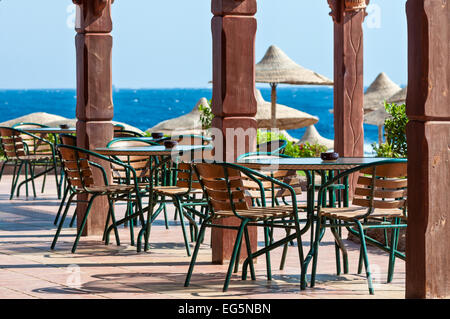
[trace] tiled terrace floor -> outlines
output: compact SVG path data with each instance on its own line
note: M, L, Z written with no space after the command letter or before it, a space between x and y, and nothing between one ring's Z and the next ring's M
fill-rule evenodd
M257 281L241 281L238 274L233 275L228 293L221 292L227 265L214 265L210 263L209 230L200 251L197 265L189 289L183 286L190 259L185 252L180 224L173 220L173 206L169 210L170 228L166 231L162 214L152 227L150 252L137 253L134 247L129 245L129 229L120 227L121 246L103 244L99 236L83 237L76 253L72 254L70 250L76 230L65 227L54 252L49 249L56 228L53 222L59 203L55 195L56 191L50 180L45 195L39 193L36 199L22 197L9 201L10 176L4 176L0 183L0 298L183 298L295 298L299 299L320 298L405 298L405 263L398 259L393 283L386 284L388 255L371 247L369 256L375 277L375 296L369 296L365 276L356 274L359 245L348 241L350 274L336 276L334 246L331 234L327 232L319 252L318 281L315 288L299 289L299 261L296 247L290 247L286 266L283 271L278 270L281 250L275 250L272 255L273 281L266 281L265 259L260 257L256 265ZM309 232L304 237L305 255L309 247ZM117 204L117 215L123 214L123 205ZM40 189L40 180L36 186Z

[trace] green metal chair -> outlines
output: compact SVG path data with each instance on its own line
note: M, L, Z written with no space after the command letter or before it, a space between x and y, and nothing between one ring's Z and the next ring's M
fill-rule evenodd
M114 138L125 138L132 137L130 138L137 137L143 137L143 135L137 132L123 129L119 130L114 129Z
M54 169L56 183L58 192L58 197L60 196L59 189L59 183L57 169L57 159L53 143L36 135L20 130L8 127L0 127L0 137L2 145L7 161L14 163L14 168L10 199L13 198L16 188L18 197L20 194L20 188L24 183L26 187L26 196L28 196L28 183L31 181L34 198L36 194L34 180L39 177L46 174ZM40 173L35 175L34 170L36 165L45 165L46 168ZM23 167L25 170L25 180L17 185ZM50 169L46 167L51 166Z
M258 144L256 152L251 152L239 155L237 159L237 160L241 160L245 158L256 156L271 156L290 157L283 154L284 150L286 147L288 143L286 140L274 140L272 141L266 142Z
M368 165L347 171L338 175L320 187L318 197L317 216L317 223L314 243L312 249L313 262L311 280L311 287L314 287L318 258L319 244L324 235L326 228L330 228L339 246L343 252L344 262L344 273L348 273L348 262L347 253L338 229L345 227L350 232L359 237L361 244L358 273L362 272L362 266L364 262L370 295L374 293L372 279L367 252L366 241L389 253L388 283L392 280L395 258L405 259L405 255L397 250L398 241L400 228L407 228L407 217L406 213L407 207L407 162L391 163ZM358 171L363 174L357 180L357 186L354 191L353 206L337 208L333 207L323 207L321 199L325 196L327 187L342 178ZM365 235L365 231L372 228L383 229L391 229L391 244L387 240L387 233L385 230L385 244ZM302 286L305 287L306 283L302 277Z
M64 184L63 190L64 189L63 195L58 211L55 217L54 224L55 225L57 225L60 216L65 205L65 203L67 196L75 191L71 185L67 182L67 179L65 175L64 176L64 171L61 172L63 176L60 184ZM59 139L62 145L76 146L77 144L76 136L70 134L62 133L64 134L59 134ZM73 216L70 222L70 227L73 227L74 222L76 218L76 212L74 212ZM72 203L76 203L78 201L74 200L73 199ZM60 157L60 161L61 163L61 159Z
M75 253L93 203L94 199L100 196L107 196L109 205L109 211L105 226L104 239L108 244L108 238L105 238L106 230L111 219L114 230L117 246L120 242L114 210L114 203L117 201L129 201L132 193L137 206L138 212L142 217L142 205L136 172L134 168L124 163L90 151L73 146L65 145L58 145L58 149L61 155L63 168L69 184L75 191L70 195L63 214L51 245L51 249L54 249L69 208L73 200L74 196L87 195L89 196L88 200L85 200L88 204L74 243L72 249L72 253ZM108 185L108 177L104 168L99 164L92 161L93 158L120 166L127 170L130 177L130 182L122 185ZM95 185L93 177L93 168L99 169L103 176L103 185ZM78 197L79 202L83 200Z
M141 197L145 196L147 187L150 181L150 164L148 156L112 156L116 160L125 163L133 168L136 172L138 180L138 185L141 192ZM158 145L156 142L142 140L138 137L127 137L125 138L115 138L107 144L107 148L114 147L142 147L154 145ZM129 173L127 169L121 166L111 163L113 181L117 184L127 184L129 181ZM131 241L131 245L135 246L134 233L134 227L137 220L129 220L129 222ZM127 205L126 216L131 215L136 208L131 199ZM166 228L168 228L167 218L167 214L165 213ZM140 223L144 223L142 219ZM126 227L129 223L125 223Z
M295 191L291 186L278 180L238 165L227 163L201 163L194 166L201 185L207 197L209 207L208 214L204 216L185 282L185 287L189 286L199 249L207 227L217 227L237 230L238 231L224 285L223 292L228 289L234 264L235 264L243 236L245 236L246 246L248 256L243 266L242 279L246 279L247 273L247 266L250 266L251 279L256 280L253 262L253 258L263 254L267 254L270 250L283 245L293 238L297 240L300 266L303 262L303 251L302 247L300 222ZM296 230L296 234L273 243L257 252L252 252L249 239L248 226L255 226L264 227L266 234L272 226L284 228L290 227ZM283 189L290 195L291 205L266 206L266 193L263 186L262 181L268 181ZM260 185L261 199L261 207L250 207L247 201L248 196L246 196L243 175L251 179ZM227 226L214 223L216 219L236 217L240 220L240 226ZM291 226L283 223L283 218L290 218L295 225Z
M21 122L13 125L12 124L12 128L21 130L25 130L31 128L48 128L48 126L43 124L28 122ZM56 145L55 140L56 136L52 134L42 133L32 133L41 138L49 141ZM34 147L35 140L31 137L27 135L22 135L23 141L27 144L30 149ZM44 176L41 189L41 193L45 193L44 192L46 181L47 174L44 174ZM39 145L40 153L44 153L50 151L43 145ZM49 165L45 164L45 171Z

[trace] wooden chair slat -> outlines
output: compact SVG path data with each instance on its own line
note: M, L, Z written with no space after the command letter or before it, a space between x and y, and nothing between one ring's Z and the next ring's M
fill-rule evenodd
M376 208L387 209L402 208L405 204L406 200L397 200L389 201L377 200L373 200L372 204L374 205L370 206L371 200L367 199L358 198L354 198L353 201L353 205L355 205L365 207L371 207Z
M387 190L375 189L373 193L373 196L377 198L401 198L406 196L407 195L407 191L406 189L394 190ZM372 189L366 188L356 188L355 191L355 195L366 196L372 196Z

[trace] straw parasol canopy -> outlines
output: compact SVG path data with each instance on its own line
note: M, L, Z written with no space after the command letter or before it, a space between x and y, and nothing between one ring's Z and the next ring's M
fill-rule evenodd
M371 125L375 125L378 126L378 141L380 145L382 144L383 140L383 135L382 130L386 119L391 117L391 116L384 108L380 108L373 111L369 112L364 115L364 123Z
M367 90L364 96L364 112L366 113L372 111L381 107L384 105L384 101L389 99L394 94L401 90L401 88L391 80L389 78L384 72L381 72Z
M404 88L400 90L388 99L387 102L390 103L402 104L406 103L407 91L407 87Z
M256 78L256 82L261 83L270 83L272 90L271 103L271 113L272 127L276 128L276 109L276 102L277 98L276 89L277 85L281 83L299 85L332 85L333 81L313 71L307 69L299 65L289 58L281 49L274 45L271 45L262 60L255 66Z
M51 114L43 112L34 112L36 113L31 113L23 116L0 123L0 126L3 126L10 127L18 123L36 123L38 124L50 126L48 124L54 121L66 120L65 119L67 118L60 116Z
M302 144L308 142L311 144L318 144L326 146L329 150L334 148L334 142L333 140L322 137L317 130L313 124L306 129L306 131L300 140L297 144Z
M200 112L199 107L201 105L209 107L207 99L203 97L198 101L196 105L191 112L182 116L167 120L161 122L153 127L148 129L147 131L154 132L161 132L165 134L169 134L175 131L183 131L183 133L200 133L202 130L202 124L200 118Z
M277 112L276 122L276 126L284 130L294 129L301 128L315 124L320 120L318 118L309 114L287 106L279 104L276 104ZM258 128L272 128L271 107L271 103L264 100L259 89L255 89L255 94L257 102L257 110L256 119L258 124Z

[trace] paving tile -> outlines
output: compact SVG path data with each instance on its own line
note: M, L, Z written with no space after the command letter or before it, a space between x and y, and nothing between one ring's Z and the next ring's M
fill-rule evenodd
M107 246L102 243L101 236L82 237L76 254L70 253L76 229L64 227L55 250L49 250L56 228L52 223L60 202L55 197L55 184L49 181L46 194L41 194L35 199L23 197L8 201L9 182L7 176L0 184L0 298L42 298L51 299L64 298L161 299L178 298L183 299L210 298L241 299L246 298L281 299L342 298L350 299L367 298L404 298L405 286L405 263L399 259L396 263L394 281L389 284L385 283L388 259L387 254L369 246L369 259L376 278L375 297L368 294L365 274L356 275L359 255L359 245L345 240L349 256L349 274L336 275L334 243L333 237L327 232L320 247L316 287L301 291L299 285L300 275L297 245L289 246L284 270L278 270L282 251L281 247L271 252L273 281L267 281L265 257L260 256L255 264L257 280L242 281L239 273L233 274L229 290L224 293L222 288L228 265L211 265L210 230L207 231L189 287L185 289L184 282L191 258L186 254L179 221L173 221L174 208L169 204L170 229L165 228L162 213L152 227L149 252L136 253L136 247L130 245L130 235L129 228L120 227L121 246L115 245L114 236L111 236L111 244ZM303 237L304 254L308 253L310 235L308 231ZM119 218L125 213L124 204L117 206L116 212ZM276 229L275 238L281 238L285 232ZM135 230L136 236L141 226L137 226ZM258 247L263 247L264 243L260 240ZM258 237L263 238L261 228Z

